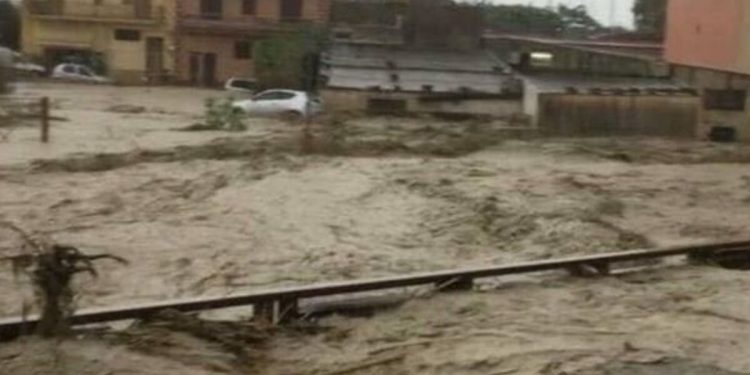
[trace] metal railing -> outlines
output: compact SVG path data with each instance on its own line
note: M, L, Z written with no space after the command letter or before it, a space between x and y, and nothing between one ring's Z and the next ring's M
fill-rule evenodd
M31 0L27 2L27 8L30 14L40 16L79 19L118 20L149 21L161 21L164 17L164 11L163 7L156 7L152 6L140 7L134 4L97 4L69 1Z
M208 13L204 14L197 14L183 15L178 18L178 24L180 28L191 30L197 30L209 32L237 32L265 30L291 30L302 25L311 24L315 22L313 20L303 19L284 19L268 17L258 17L226 16L219 14Z
M250 305L254 306L254 316L275 323L298 314L299 300L333 296L343 296L365 292L384 291L403 288L436 285L440 289L460 289L471 288L476 279L492 278L510 275L534 273L557 270L567 270L573 275L591 268L603 276L609 274L611 265L624 262L664 258L686 255L697 260L740 256L743 262L750 260L750 240L720 243L709 243L687 246L676 246L645 250L637 250L569 258L527 262L508 265L477 268L457 269L376 279L360 280L267 290L217 297L203 297L169 301L161 301L150 304L83 310L71 317L70 324L77 325L100 323L123 320L145 318L164 310L174 310L182 312L192 312ZM39 320L38 316L0 319L0 341L10 339L26 332L33 332Z

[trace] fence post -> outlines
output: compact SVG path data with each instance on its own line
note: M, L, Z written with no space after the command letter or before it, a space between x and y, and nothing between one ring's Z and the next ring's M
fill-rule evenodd
M49 103L49 98L44 96L41 100L41 143L48 143L49 139L50 112Z

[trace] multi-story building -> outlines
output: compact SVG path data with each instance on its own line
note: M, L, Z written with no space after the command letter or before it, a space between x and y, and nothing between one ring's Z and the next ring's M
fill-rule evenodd
M172 26L174 22L174 0L25 0L23 4L23 25L22 46L25 53L43 58L50 67L62 61L73 59L82 59L107 74L119 83L133 83L158 82L169 78L174 72L174 46Z
M731 130L738 140L750 141L750 97L747 93L750 89L750 0L669 0L667 30L665 46L665 59L671 64L674 78L699 90L703 98L703 109L702 113L703 133Z
M176 73L179 81L208 86L214 85L233 77L254 78L253 50L255 42L263 38L294 30L298 25L306 23L317 24L326 23L329 17L330 7L329 0L179 0L177 7L176 35L178 35L176 47Z

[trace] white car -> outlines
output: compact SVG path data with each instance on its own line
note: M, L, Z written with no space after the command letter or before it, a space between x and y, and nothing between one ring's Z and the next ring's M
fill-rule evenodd
M55 67L52 74L52 78L67 80L84 81L94 83L112 83L108 78L98 75L90 68L84 65L68 63L63 63Z
M46 70L43 66L29 62L22 54L5 47L0 47L0 66L9 69L19 75L32 76L45 76Z
M46 70L43 66L31 62L27 59L20 53L14 52L13 55L13 69L19 73L28 76L35 76L40 77L46 75Z
M320 99L309 95L305 92L289 90L267 90L256 95L248 100L241 100L233 102L232 107L249 115L260 116L281 116L291 120L303 118L317 114L322 111L322 103Z
M253 94L257 93L258 89L258 85L257 81L248 79L236 78L230 78L225 84L225 90L237 93L246 94Z

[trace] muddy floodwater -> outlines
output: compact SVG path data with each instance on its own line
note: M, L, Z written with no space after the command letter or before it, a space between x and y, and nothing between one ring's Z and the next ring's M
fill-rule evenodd
M7 135L0 143L0 218L47 238L94 253L107 252L130 260L129 266L102 262L98 278L81 277L77 283L79 308L154 302L175 298L218 295L259 289L598 253L657 246L750 238L750 147L649 139L534 139L508 131L503 121L447 121L428 118L323 118L309 129L269 119L247 119L248 132L188 132L180 130L201 120L204 100L224 92L175 88L119 88L38 83L23 86L20 94L51 96L55 117L51 144L41 145L33 122L0 127ZM234 341L207 339L191 330L146 326L111 334L84 334L60 344L28 339L0 344L0 375L42 374L60 364L71 374L223 374L230 373L311 374L749 374L750 273L676 262L625 275L585 281L556 274L487 281L472 292L427 295L369 317L330 316L312 326L271 329L262 340L244 340L240 356ZM0 263L0 316L17 316L35 299L28 280ZM11 233L0 228L0 257L17 254L19 241Z

